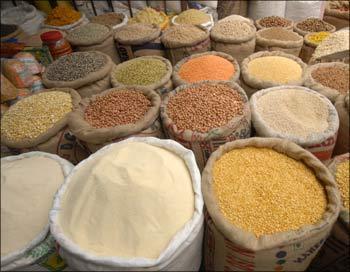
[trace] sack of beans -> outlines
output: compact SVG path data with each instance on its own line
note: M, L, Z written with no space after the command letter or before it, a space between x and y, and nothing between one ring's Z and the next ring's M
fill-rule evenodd
M98 51L103 53L109 56L114 63L118 64L120 61L116 47L115 47L113 35L114 33L112 27L100 24L94 23L90 23L79 27L69 32L66 37L67 41L71 44L76 51Z
M211 42L213 50L231 55L234 58L240 63L241 63L243 59L247 57L253 53L255 49L255 45L256 41L255 37L256 33L256 29L253 23L248 22L244 20L221 20L215 24L210 33Z
M222 80L236 82L239 80L240 73L240 69L237 61L229 55L221 52L210 51L205 53L195 54L184 59L177 63L174 69L172 77L173 82L176 87L183 84L192 83L205 80Z
M55 194L73 168L71 163L55 155L42 152L30 152L21 155L5 157L1 159L1 188L2 192L1 199L1 234L2 238L1 245L1 271L5 271L14 270L21 271L47 255L55 249L55 240L49 232L49 212L52 207Z
M215 151L220 145L233 140L250 137L251 127L251 116L248 99L243 89L237 83L226 81L202 81L197 83L182 85L178 87L173 91L166 95L161 105L161 114L162 122L165 134L170 138L175 140L194 152L198 166L202 170L211 153Z
M161 41L165 47L167 57L173 65L184 58L197 53L201 53L209 51L211 48L209 34L209 32L203 28L199 26L189 25L176 25L169 28L163 32L161 37Z
M125 25L128 21L128 17L127 15L123 13L107 12L90 18L90 22L104 25L111 27L112 27L113 30L115 30Z
M133 137L118 143L108 145L80 163L68 177L56 196L53 208L50 213L50 223L51 231L59 245L59 253L71 269L81 271L198 271L201 265L203 232L203 202L200 183L200 174L192 151L171 140L162 140L151 137Z
M350 135L349 137L350 129L350 121L349 117L350 113L349 98L349 94L345 95L347 96L339 95L335 102L335 107L337 111L339 118L339 127L337 141L334 150L333 155L337 155L342 154L349 152L350 148Z
M1 74L0 88L1 98L1 103L11 100L16 99L18 94L18 90L17 89L6 77Z
M193 9L187 9L179 14L179 15L174 16L172 19L172 24L175 25L187 24L194 25L200 25L205 28L209 30L213 27L214 23L212 15L205 12L201 10Z
M48 88L73 88L79 93L82 98L91 96L99 93L111 87L110 78L110 73L113 66L113 62L109 56L103 53L96 51L91 51L89 52L77 52L63 56L51 63L45 70L42 77L43 84Z
M255 51L279 51L287 53L298 57L300 53L304 41L303 37L296 33L285 28L279 27L270 27L272 28L267 28L259 30L256 34L256 46Z
M349 152L335 157L328 165L328 168L332 174L337 184L340 191L342 204L339 217L333 228L331 233L318 255L310 266L308 271L347 271L349 263L349 251L350 239L349 235L350 231L349 220Z
M252 138L226 143L211 155L202 174L202 193L207 211L205 215L206 226L204 242L204 258L206 271L304 271L320 249L330 232L338 216L340 207L339 192L334 180L326 167L312 155L296 144L286 140L271 138Z
M22 99L11 106L7 112L5 112L1 119L1 143L11 149L14 155L31 151L41 151L58 155L70 161L75 164L87 156L83 149L78 146L75 138L68 129L68 116L75 107L77 107L80 101L80 96L75 90L67 88L55 88L42 91Z
M309 33L314 32L323 32L323 31L332 33L336 31L336 27L318 18L314 18L312 17L301 21L297 22L294 23L294 31L298 33L303 36L304 36Z
M336 142L339 125L339 120L338 115L334 106L326 97L317 92L307 88L298 86L279 86L262 90L257 92L250 98L250 102L252 114L252 123L258 136L263 137L282 138L296 143L312 153L321 161L325 161L330 159Z
M82 100L77 108L71 114L69 120L69 127L73 133L78 139L81 145L85 147L91 154L104 146L113 142L117 142L129 137L136 136L150 136L162 138L163 134L159 120L160 96L154 91L150 89L142 87L126 87L122 87L109 89L97 95Z
M305 78L305 72L307 65L299 58L293 55L277 51L267 52L269 51L261 51L253 54L243 60L241 67L241 85L249 97L254 93L259 90L275 86L284 85L303 85Z
M136 24L126 25L118 29L115 33L114 37L118 51L121 62L129 60L137 57L146 56L150 55L165 56L164 47L160 40L161 31L160 27L156 25L148 24L134 23Z
M327 32L321 31L323 32L313 32L309 33L304 36L304 43L302 49L300 53L300 57L305 63L309 63L310 60L317 46L321 43L327 38L329 37L330 33L331 32Z
M256 26L258 30L266 28L275 27L281 27L288 30L293 30L293 21L279 16L268 16L256 20L255 23Z
M110 76L113 87L129 86L144 87L154 90L160 95L162 95L172 90L173 86L171 78L172 72L172 66L170 62L166 59L162 57L156 56L143 56L125 62L113 67L112 71Z
M345 27L349 27L349 1L327 1L327 5L326 6L324 15L323 20L335 26L337 30L338 30Z
M334 103L336 99L339 95L345 95L349 93L349 65L341 62L331 62L329 63L321 63L313 65L308 67L306 71L306 79L304 85L309 88L314 90L324 95Z

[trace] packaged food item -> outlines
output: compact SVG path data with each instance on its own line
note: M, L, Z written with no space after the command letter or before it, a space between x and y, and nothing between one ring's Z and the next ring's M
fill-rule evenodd
M43 43L43 45L45 45L49 48L51 55L53 59L56 59L64 55L66 55L72 53L72 49L69 43L62 35L59 31L48 31L40 35L40 37Z
M9 59L4 62L3 71L4 76L13 84L18 88L24 88L29 87L32 85L33 81L32 75L30 71L23 62L15 59Z
M15 55L14 58L17 59L23 63L24 63L27 68L33 75L41 73L42 68L40 64L38 63L36 59L32 54L25 52L20 52Z
M11 58L16 54L20 52L24 49L25 46L24 43L10 42L1 42L0 45L1 54L1 58Z
M0 85L1 91L1 103L11 100L15 99L17 97L18 93L18 91L16 87L5 77L1 74L1 81Z
M41 77L37 76L33 76L33 83L31 87L31 92L34 93L44 89L43 83L42 82Z

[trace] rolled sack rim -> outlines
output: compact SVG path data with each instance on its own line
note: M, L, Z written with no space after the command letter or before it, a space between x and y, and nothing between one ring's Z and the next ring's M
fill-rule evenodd
M252 30L253 31L249 34L238 38L231 38L221 34L215 32L215 24L214 27L211 29L210 34L210 38L217 43L237 44L248 42L256 38L256 28L254 24L254 23L241 20L237 20L249 25ZM225 21L221 21L221 23L225 23Z
M302 47L304 40L303 36L302 36L295 32L290 31L285 28L279 27L273 27L269 28L266 28L258 30L256 34L256 44L259 45L272 47L280 47L286 49L292 49ZM299 39L294 41L288 40L283 40L266 38L261 35L262 33L267 32L272 30L273 29L278 29L282 31L287 31L291 34L298 38Z

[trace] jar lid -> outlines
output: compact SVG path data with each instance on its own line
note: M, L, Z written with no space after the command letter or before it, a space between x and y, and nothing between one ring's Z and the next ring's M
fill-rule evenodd
M48 42L51 41L57 41L63 38L63 35L58 31L47 31L49 32L44 32L44 33L40 35L40 37L43 42L48 41Z

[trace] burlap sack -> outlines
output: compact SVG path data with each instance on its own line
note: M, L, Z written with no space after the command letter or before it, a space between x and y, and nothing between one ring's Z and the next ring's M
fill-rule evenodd
M171 40L167 36L167 31L169 30L164 31L161 37L161 41L165 47L167 57L174 66L178 62L184 58L194 54L206 52L211 49L211 44L209 36L209 32L201 26L196 26L205 32L205 35L203 35L203 38L189 42L183 41L185 42L179 42ZM177 26L172 26L175 27Z
M315 33L313 32L306 34L304 38L304 42L299 56L305 63L309 63L310 60L317 46L318 45L314 43L309 40L309 36Z
M333 155L338 155L346 153L350 151L350 134L349 136L350 131L349 124L350 126L349 114L350 116L349 101L349 94L345 96L339 96L336 101L335 103L335 107L337 111L339 118L339 126L338 135L336 143L334 150Z
M254 53L256 42L256 29L253 23L247 22L254 30L251 34L236 39L230 38L216 32L214 27L210 34L212 49L216 51L225 53L230 55L237 60L239 64L247 57L253 53Z
M117 50L114 43L114 37L113 39L114 32L113 28L105 25L109 30L109 32L107 33L102 37L98 39L92 39L89 41L83 41L80 39L73 36L72 36L75 30L69 32L67 36L66 37L67 41L75 48L75 51L98 51L110 56L111 60L116 64L120 63L120 61Z
M18 94L18 90L6 77L1 74L0 88L1 100L2 103L11 100L16 99Z
M325 96L329 99L334 103L337 97L341 94L338 90L327 87L318 82L312 77L312 73L316 70L323 67L335 67L344 68L348 70L349 70L349 65L341 62L332 62L330 63L323 63L317 64L310 66L306 69L306 78L304 84L305 86L318 92Z
M68 124L68 118L69 114L67 114L52 127L34 139L24 139L19 141L15 141L6 137L6 135L1 134L1 140L2 144L8 147L13 155L16 155L32 151L40 151L58 155L63 158L68 160L74 164L76 164L87 157L88 154L78 145L75 136L70 131L67 126ZM36 94L43 92L58 91L69 93L72 97L73 111L79 104L81 99L79 95L75 90L68 88L54 88L52 89L40 91Z
M195 54L183 59L174 66L172 77L173 82L175 87L185 84L188 84L188 82L184 80L180 77L178 73L182 65L188 61L195 58L207 55L213 55L221 57L229 61L233 64L234 68L234 73L229 80L229 81L236 82L238 81L240 74L240 70L238 62L233 58L229 55L221 52L211 51L209 52L202 53L198 54Z
M299 56L301 49L303 45L303 37L294 32L291 31L286 28L277 27L279 28L267 28L257 31L256 36L256 45L255 50L256 52L261 51L279 51L296 56L297 57ZM293 35L298 39L294 41L289 40L273 39L269 39L263 36L264 33L268 33L272 30L278 30L281 32L285 32L287 31Z
M103 54L107 59L106 65L99 70L91 73L84 77L73 81L57 81L48 79L47 73L55 64L58 60L55 61L48 66L45 70L42 76L42 81L44 85L48 88L71 88L75 89L79 93L82 98L88 97L94 94L97 94L105 90L110 87L110 82L109 75L111 70L113 66L113 62L109 56L101 52L95 51L89 51L94 53ZM71 54L80 54L78 52Z
M335 26L337 30L338 30L345 27L349 27L349 20L350 16L349 15L349 11L342 11L338 10L343 6L349 8L349 2L347 1L332 1L328 3L327 4L325 10L324 16L323 20Z
M250 137L251 129L251 116L248 99L243 89L236 83L228 81L203 81L198 83L182 85L166 95L161 105L160 112L164 131L167 137L178 142L187 148L191 149L194 152L199 169L202 170L211 153L215 151L219 146L227 142ZM179 130L173 120L167 115L167 106L170 98L185 89L191 87L196 86L202 84L213 84L211 85L224 84L238 91L244 102L243 114L232 119L225 125L221 127L212 129L206 133L202 133L189 130Z
M299 23L305 21L303 20L301 21L295 22L293 28L294 31L303 36L305 36L307 34L311 33L311 31L305 31L301 29L297 26ZM328 32L332 33L336 31L336 27L333 25L328 23L331 28L331 29L326 32ZM320 18L316 18L314 19L318 19ZM311 16L310 18L312 18Z
M121 62L123 62L137 57L154 55L164 57L165 53L164 47L160 40L161 30L159 26L155 25L150 25L148 26L154 30L152 34L143 37L139 39L131 39L127 37L120 36L120 30L127 30L131 25L126 25L116 31L114 37Z
M162 57L158 56L144 56L138 58L134 60L130 60L120 64L113 67L110 77L111 83L113 87L120 87L125 86L124 84L120 83L117 79L115 75L118 73L118 70L122 69L131 62L140 60L141 59L157 59L163 61L166 65L167 72L166 73L160 81L150 85L146 86L135 85L130 87L145 87L154 90L160 95L162 96L173 89L173 86L171 78L172 72L173 71L171 63L166 59Z
M339 217L337 221L334 225L331 234L326 241L324 245L321 249L319 253L315 258L309 268L310 271L347 271L349 267L349 251L350 239L349 235L350 231L349 222L349 210L342 208L340 211ZM347 153L336 157L329 163L328 168L335 179L336 169L339 164L344 161L349 161L349 153Z
M303 71L302 76L299 80L290 82L284 85L292 85L299 86L303 85L305 78L305 72L307 65L299 58L293 55L284 53L279 51L273 51L271 52L265 51L255 53L244 59L241 65L241 85L244 89L249 97L254 93L259 90L267 88L281 85L280 83L269 81L263 81L254 77L249 73L248 66L249 62L256 58L268 56L279 56L291 59L298 63L301 67Z
M339 125L339 119L335 108L331 102L324 96L313 90L304 87L296 86L279 86L277 87L268 88L257 92L250 98L250 102L252 115L252 123L256 131L257 136L264 137L282 138L294 142L310 152L322 161L326 161L330 159L336 142ZM269 127L268 122L267 124L258 112L257 101L267 93L283 89L281 90L292 89L302 90L306 92L309 92L319 97L329 107L328 127L323 133L315 133L307 140L296 136L278 132Z
M97 95L82 100L79 105L69 116L69 127L73 133L78 139L80 144L85 147L91 154L104 146L114 142L118 142L129 137L146 136L150 136L162 138L163 136L162 129L159 122L159 117L160 97L156 92L148 88L142 87L122 87L109 89ZM126 90L124 89L141 91L151 102L152 106L145 115L145 116L134 124L130 124L107 128L96 128L89 124L84 118L85 110L89 103L99 97L118 90Z
M288 25L284 27L282 27L283 29L292 30L293 30L293 24L294 24L293 20L288 19L286 18L282 18L285 19L287 22L288 20ZM258 30L264 29L268 27L266 27L260 24L260 21L264 18L260 18L260 19L255 20L255 25Z
M222 145L219 149L210 156L202 175L202 190L205 203L207 209L205 237L204 242L205 268L208 271L304 271L321 247L338 217L340 205L339 192L336 187L335 181L325 166L311 154L295 144L286 140L271 138L251 138L243 140L239 140ZM320 182L324 186L328 201L327 208L322 219L316 224L303 226L297 231L282 232L271 235L264 235L258 238L253 234L237 227L229 222L220 211L212 184L213 184L212 170L215 163L222 155L234 149L240 149L248 146L269 148L302 162L312 169Z

